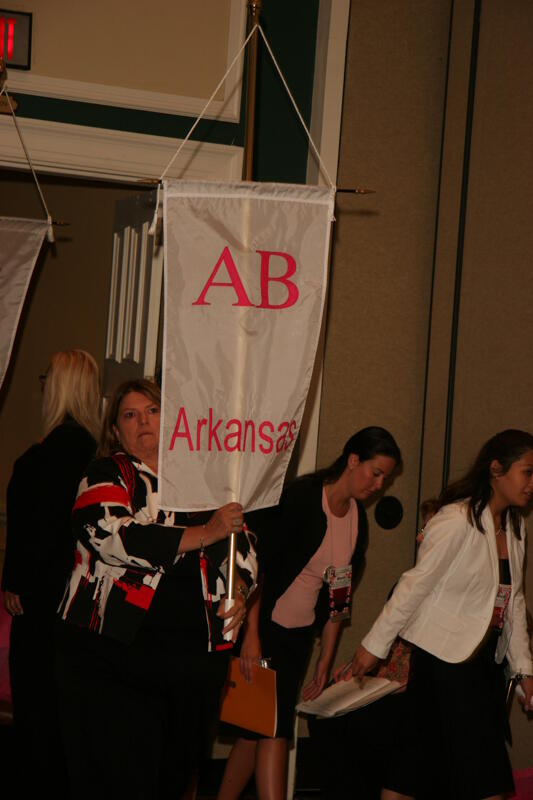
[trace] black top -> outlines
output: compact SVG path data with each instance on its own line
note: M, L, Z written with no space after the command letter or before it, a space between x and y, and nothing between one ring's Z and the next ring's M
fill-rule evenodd
M208 631L199 565L200 555L198 549L183 554L182 558L177 562L169 573L162 576L152 602L146 614L141 627L142 632L167 648L183 648L183 642L187 641L187 651L202 652L206 650L208 639ZM203 512L191 514L175 512L175 521L185 526L204 524L210 519L211 512Z
M512 583L511 576L510 567L508 558L499 558L499 580L500 584L509 585Z
M96 443L88 431L69 417L65 422L53 429L41 443L33 445L16 461L7 491L7 531L6 554L1 588L19 595L25 612L33 608L56 611L72 566L75 542L71 530L71 513L80 480L88 463L94 455Z

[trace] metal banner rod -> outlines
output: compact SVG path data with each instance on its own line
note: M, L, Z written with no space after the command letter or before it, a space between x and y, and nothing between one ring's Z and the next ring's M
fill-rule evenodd
M247 63L246 100L245 119L245 133L242 180L252 180L253 170L255 111L258 40L258 30L254 30L248 46ZM235 568L236 546L236 534L231 532L228 545L228 558L227 599L233 601L235 597ZM249 27L250 31L258 24L262 6L261 0L252 0L248 3Z
M228 565L227 586L227 599L234 600L235 596L235 569L236 547L236 533L232 532L229 538Z
M247 61L246 99L245 120L245 133L242 178L244 180L252 180L253 170L254 146L256 90L257 72L258 30L255 30L248 46ZM248 3L249 27L250 31L258 24L262 7L262 0L250 0Z

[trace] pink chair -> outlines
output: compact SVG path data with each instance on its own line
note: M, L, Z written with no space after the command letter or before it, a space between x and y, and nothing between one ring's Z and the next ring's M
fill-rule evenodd
M516 793L508 798L508 800L533 800L533 767L515 771L513 774L515 785Z
M11 617L5 609L4 604L3 592L0 592L0 724L10 724L12 721L12 703L8 661L10 629L11 625Z

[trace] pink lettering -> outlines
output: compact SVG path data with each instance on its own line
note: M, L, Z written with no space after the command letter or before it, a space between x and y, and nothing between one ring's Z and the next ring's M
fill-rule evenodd
M253 420L245 420L244 436L243 441L242 450L245 451L246 447L247 437L248 431L251 431L251 443L250 452L255 452L255 425Z
M286 444L285 446L287 434L289 430L289 423L285 421L278 426L278 432L283 434L277 439L276 446L276 452L280 452L282 449L286 449Z
M169 450L173 450L175 442L177 438L186 438L189 446L190 451L195 451L190 433L187 417L184 407L182 406L179 410L177 420L171 440ZM183 421L184 428L183 432L180 432L179 428Z
M197 300L192 303L192 305L211 305L206 299L206 294L211 287L232 287L237 297L237 301L231 305L236 306L246 306L251 307L252 305L247 295L236 266L228 246L225 246L210 276ZM215 277L223 262L229 277L229 282L215 281Z
M224 441L224 447L227 452L240 451L241 447L241 441L242 425L240 420L234 418L229 420L226 424L226 430L230 430L230 426L236 426L236 430L226 435ZM234 438L235 442L231 443Z
M295 283L289 279L296 271L296 262L293 256L287 253L276 251L269 251L257 250L261 257L261 273L260 277L261 287L261 303L257 308L280 309L289 307L295 304L298 300L299 292ZM269 283L274 281L279 282L284 284L288 293L286 301L280 304L271 304L269 298ZM283 276L271 276L269 270L270 260L271 256L276 256L284 259L287 263L287 269Z
M201 444L201 431L203 427L207 425L207 418L202 418L197 420L197 427L196 446L196 450L199 451Z
M221 445L217 433L218 427L222 424L222 419L219 419L215 426L213 428L213 412L212 408L209 408L208 435L208 451L212 451L212 441L214 440L216 444L218 451L221 451Z
M265 454L272 452L273 448L273 439L268 435L263 432L266 427L270 428L271 432L274 433L274 425L269 421L263 421L260 425L258 430L259 436L264 442L268 442L266 447L262 444L259 445L259 449Z
M295 438L296 431L297 427L296 421L292 420L289 427L289 439L285 448L286 450L291 445Z
M298 431L296 420L285 420L276 425L270 420L255 421L251 419L240 419L236 418L226 419L214 416L213 408L209 407L207 417L197 417L195 423L189 420L184 405L178 409L176 422L170 441L169 450L173 451L179 438L186 441L189 451L247 452L256 453L256 429L258 440L258 450L265 455L280 453L289 449L295 441Z

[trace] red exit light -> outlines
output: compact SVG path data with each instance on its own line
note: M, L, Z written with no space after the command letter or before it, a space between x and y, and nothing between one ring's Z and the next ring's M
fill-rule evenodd
M16 19L12 17L0 17L0 58L3 58L7 51L7 61L9 61L13 56L15 31Z
M0 8L0 56L9 68L30 69L32 14Z

